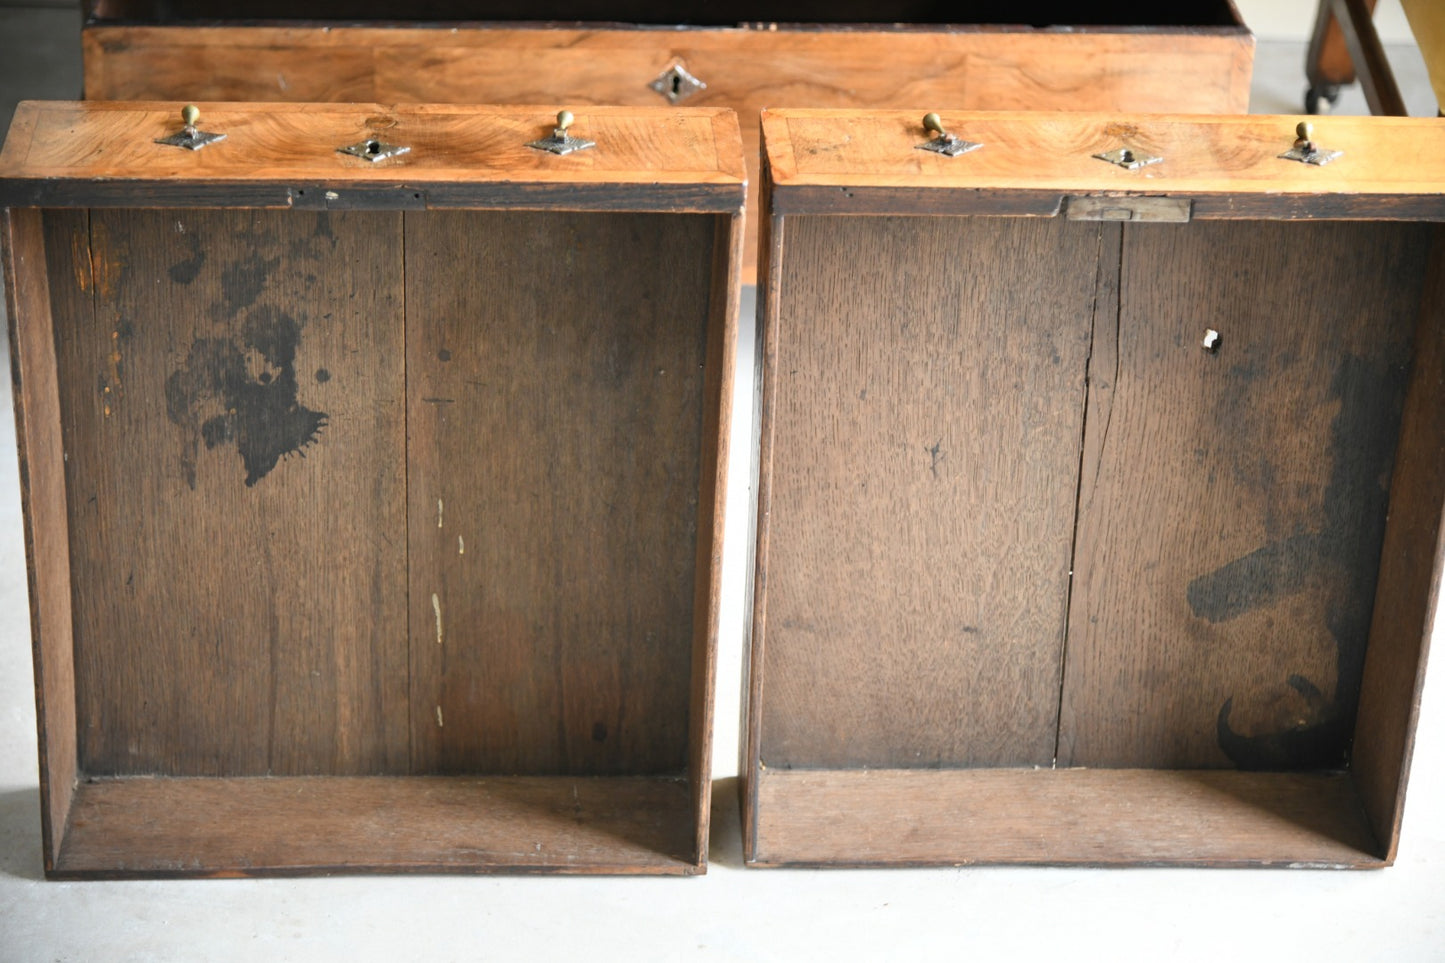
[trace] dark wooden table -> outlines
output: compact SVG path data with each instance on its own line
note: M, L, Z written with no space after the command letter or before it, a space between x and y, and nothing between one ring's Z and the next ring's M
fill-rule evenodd
M1321 0L1306 59L1308 86L1305 98L1306 112L1318 113L1322 99L1333 105L1338 99L1340 87L1359 80L1373 114L1404 116L1407 111L1372 19L1377 0ZM1426 64L1438 105L1445 102L1445 9L1432 0L1402 0L1402 5Z

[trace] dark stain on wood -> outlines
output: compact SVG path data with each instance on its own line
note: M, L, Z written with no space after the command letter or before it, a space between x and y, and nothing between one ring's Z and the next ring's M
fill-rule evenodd
M195 451L202 440L208 450L234 442L246 470L245 485L253 486L270 472L281 459L316 442L327 422L328 414L299 405L295 363L302 325L290 316L270 307L254 310L241 330L241 343L225 338L201 338L193 341L184 366L171 374L165 385L167 414L171 421L193 432L188 455L182 458L188 486L195 488ZM253 375L248 364L247 347L260 355L267 367ZM221 410L201 420L206 411L218 405Z
M1338 648L1337 700L1326 700L1313 682L1298 674L1289 676L1288 685L1303 696L1308 710L1290 729L1245 737L1229 727L1232 697L1221 706L1217 722L1220 747L1239 768L1254 770L1330 768L1344 765L1372 612L1372 601L1384 528L1406 371L1404 365L1350 355L1341 360L1331 384L1330 398L1340 401L1340 409L1331 426L1331 474L1321 502L1321 529L1274 541L1191 582L1186 592L1194 615L1215 623L1229 620L1305 588L1312 573L1326 567L1346 573L1347 589L1329 601L1324 621Z
M1333 471L1323 497L1321 530L1271 541L1260 548L1190 582L1187 592L1193 615L1217 624L1272 602L1302 587L1309 572L1327 560L1350 561L1365 535L1377 541L1382 532L1388 489L1387 481L1393 458L1396 421L1369 417L1369 402L1386 391L1398 398L1403 388L1405 371L1351 355L1342 362L1332 383L1331 397L1341 401L1341 409L1332 426ZM1350 565L1362 590L1373 584L1373 573ZM1337 635L1351 627L1331 619L1331 628ZM1245 374L1249 370L1237 365L1230 374ZM1346 620L1367 625L1369 618ZM1369 531L1361 531L1361 521Z
M1260 607L1266 607L1281 597L1299 590L1305 585L1308 574L1319 565L1320 534L1302 534L1271 542L1191 582L1186 592L1193 614L1212 623L1224 622Z
M199 238L193 235L186 235L186 241L190 250L190 255L187 259L177 262L168 268L168 277L177 284L187 285L193 282L200 272L205 263L206 257Z
M221 275L221 290L227 312L232 317L254 304L261 293L269 276L280 264L281 258L266 259L254 253L247 258L228 265Z
M1335 768L1346 761L1371 617L1398 424L1428 245L1429 227L1411 225L1212 222L1179 227L1125 226L1116 388L1107 416L1089 421L1108 428L1099 467L1083 476L1058 759L1059 766L1266 769ZM1210 328L1224 336L1218 355L1202 351L1200 337ZM1349 259L1357 268L1343 274L1329 265ZM1297 257L1306 248L1320 259Z
M339 247L317 241L307 259L287 257L296 238L312 238L314 213L99 211L92 212L90 236L108 239L103 248L63 231L57 286L77 293L54 317L69 509L70 580L75 616L77 758L85 776L367 774L407 772L404 474L375 469L405 461L405 424L397 399L405 395L399 215L356 212L330 215ZM231 319L220 306L224 268L255 257L281 260L252 306ZM324 440L249 488L241 483L287 445L278 426L292 420L291 441L303 439L322 414L329 414ZM198 237L207 261L189 286L172 282L168 269L191 256L190 236ZM125 393L96 398L94 375L110 373L117 345L123 357ZM80 267L103 260L110 293L79 288ZM333 375L328 387L312 387L311 375L323 367ZM192 456L188 478L176 466L180 451ZM325 405L309 403L308 392L325 393Z
M1297 674L1289 677L1286 684L1304 700L1307 713L1296 726L1289 729L1252 736L1241 735L1232 729L1229 719L1233 706L1233 696L1226 700L1219 712L1217 730L1220 747L1239 769L1249 771L1275 771L1287 769L1339 769L1345 760L1342 750L1349 732L1346 720L1336 704L1330 702L1312 682Z

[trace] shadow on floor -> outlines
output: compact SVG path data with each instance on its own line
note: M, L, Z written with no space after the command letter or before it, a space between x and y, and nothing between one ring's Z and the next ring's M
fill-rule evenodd
M728 777L714 780L712 787L711 814L708 857L710 863L731 868L740 868L744 866L738 796L738 777Z
M0 875L35 881L44 880L41 844L40 803L38 787L32 787L0 792Z

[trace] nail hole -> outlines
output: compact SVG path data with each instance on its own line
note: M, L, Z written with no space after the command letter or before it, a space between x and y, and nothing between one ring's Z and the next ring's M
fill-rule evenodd
M1217 354L1221 343L1221 337L1218 331L1211 329L1207 329L1201 343L1201 345L1205 351L1211 354Z

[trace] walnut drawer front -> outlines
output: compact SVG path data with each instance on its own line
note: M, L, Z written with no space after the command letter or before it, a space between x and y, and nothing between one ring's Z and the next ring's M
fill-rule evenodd
M992 10L950 11L962 24L929 23L927 10L906 6L892 12L872 6L859 23L841 20L847 9L810 9L806 25L773 22L753 24L743 15L724 25L518 24L516 12L497 12L493 22L451 26L306 24L304 14L288 10L274 26L224 24L225 6L206 9L204 27L174 11L161 15L141 4L101 5L84 32L85 96L92 99L460 103L653 106L669 104L674 66L705 83L702 89L679 83L677 104L731 108L740 114L750 181L757 183L758 111L772 107L888 107L930 109L1059 109L1240 113L1247 110L1254 40L1228 3L1206 0L1160 16L1165 26L1120 24L1105 8L1074 7L1061 15L1079 18L1058 29L1011 25ZM1017 23L1052 23L1061 11L1011 9ZM745 280L752 281L756 247L752 231L744 259ZM402 10L393 19L418 16Z

